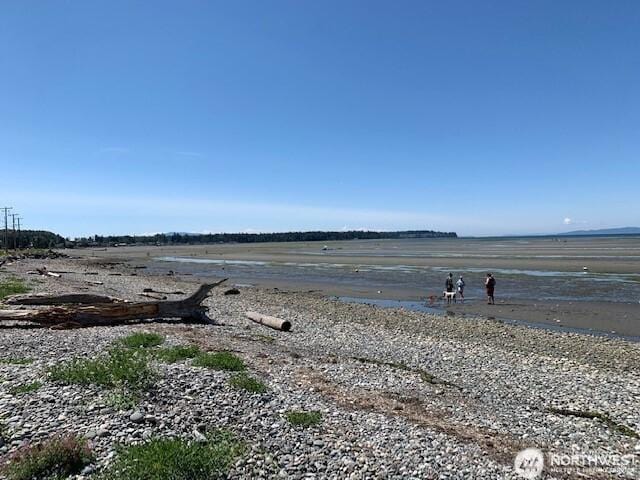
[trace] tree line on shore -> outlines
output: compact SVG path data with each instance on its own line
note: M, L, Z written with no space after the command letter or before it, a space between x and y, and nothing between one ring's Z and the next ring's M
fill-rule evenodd
M303 241L321 241L367 239L431 238L445 237L452 238L458 237L455 232L440 232L428 230L411 231L380 232L374 231L339 231L335 232L325 231L290 232L276 233L218 233L202 234L180 233L162 233L149 236L135 236L131 235L115 236L104 236L96 235L92 237L75 239L75 244L79 246L106 246L138 244L149 245L184 244L238 243L284 242Z
M367 239L443 238L456 238L457 234L453 232L441 232L429 230L394 231L319 231L268 233L211 233L203 234L181 233L161 233L153 235L97 235L72 239L63 237L52 232L35 230L23 230L16 237L16 245L20 248L51 248L98 247L136 245L200 244L229 243L291 242L296 241L325 241ZM8 241L9 248L13 248L13 235L10 231Z

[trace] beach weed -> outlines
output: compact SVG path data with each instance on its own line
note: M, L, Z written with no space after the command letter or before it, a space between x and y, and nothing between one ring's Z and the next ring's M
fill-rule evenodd
M217 352L212 353L208 352L202 352L196 356L192 364L195 366L211 368L216 370L233 371L244 371L246 367L242 359L231 352L225 351Z
M219 430L208 435L206 442L187 441L183 439L157 438L141 444L121 447L115 460L99 478L99 480L158 480L162 479L183 480L209 480L226 478L229 469L245 449L244 444L237 439L233 434L223 430Z
M140 391L131 391L121 387L121 389L117 389L109 393L105 398L105 404L117 410L130 410L135 408L140 402Z
M66 478L70 475L79 473L85 465L92 460L93 456L85 440L72 434L63 436L57 436L36 444L29 444L21 447L9 457L9 461L2 469L2 473L10 480L57 479Z
M11 295L28 293L30 289L23 280L16 278L10 278L0 282L0 301Z
M0 359L0 364L17 365L28 365L33 363L33 359L28 358L14 357L10 357L8 358Z
M291 411L286 414L287 421L295 426L299 426L304 428L316 425L322 422L322 413L318 411Z
M166 340L163 336L155 333L145 332L136 332L120 339L119 342L123 345L128 348L149 348L161 345Z
M120 348L114 348L94 359L75 359L65 363L51 367L48 371L51 380L67 384L87 385L92 384L110 388L123 388L135 392L145 391L155 381L155 375L148 362L147 355L136 350Z
M31 383L23 384L13 387L9 389L9 393L13 395L19 395L36 391L42 387L42 383L40 382L36 381Z
M176 346L161 349L155 352L156 358L166 363L174 363L188 359L197 357L201 352L199 347L195 345L180 345Z
M267 389L266 385L260 381L248 375L244 372L242 372L233 376L229 379L229 383L232 387L250 392L251 393L265 393Z

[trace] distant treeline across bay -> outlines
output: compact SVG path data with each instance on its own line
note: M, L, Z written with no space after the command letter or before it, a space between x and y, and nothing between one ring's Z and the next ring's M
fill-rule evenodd
M228 233L208 234L174 233L159 234L148 236L135 236L131 235L117 236L105 236L97 235L90 237L77 239L71 243L80 246L105 246L109 245L154 244L160 245L171 244L198 244L221 243L248 243L271 242L318 241L350 240L361 239L391 239L414 238L456 238L457 234L453 232L442 232L427 230L380 232L374 231L338 231L334 232L322 231L271 233Z

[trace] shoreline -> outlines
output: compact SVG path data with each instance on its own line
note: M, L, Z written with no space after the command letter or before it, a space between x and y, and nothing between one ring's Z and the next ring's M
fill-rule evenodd
M265 275L279 265L295 263L304 265L313 260L321 265L337 261L355 267L375 261L379 268L396 267L398 261L411 265L429 265L438 269L440 264L456 264L476 268L487 265L488 261L495 263L495 259L460 258L346 257L335 257L336 250L331 250L328 254L300 255L318 248L319 243L295 243L291 244L227 245L160 247L120 247L98 252L88 249L71 251L86 260L99 263L105 261L124 261L144 267L146 271L161 274L172 271L204 279L214 276L227 276L235 283L259 287L301 292L309 291L318 292L329 297L350 297L380 301L399 301L411 305L415 302L427 302L430 295L441 296L441 290L404 283L400 275L398 284L388 283L376 285L373 281L362 282L353 268L336 271L320 276L308 276L305 270L280 269L273 275ZM435 301L437 308L457 315L491 317L538 325L582 330L586 333L614 334L624 337L640 337L640 302L624 301L608 301L606 296L600 301L576 300L547 300L520 298L509 298L499 284L496 294L496 306L489 306L484 303L481 290L473 292L467 288L468 299L465 304L458 303L447 306L440 297ZM501 261L511 267L559 270L568 266L565 261L511 259ZM640 261L627 261L622 268L617 261L601 263L601 269L628 275L631 268L640 268ZM186 263L157 261L158 257L171 255L193 258L193 262ZM329 244L334 249L352 247L354 243L337 242ZM366 241L361 249L372 248L381 242ZM430 247L441 249L440 245L450 240L440 239ZM199 263L210 259L220 263L211 264ZM640 295L640 283L634 291Z

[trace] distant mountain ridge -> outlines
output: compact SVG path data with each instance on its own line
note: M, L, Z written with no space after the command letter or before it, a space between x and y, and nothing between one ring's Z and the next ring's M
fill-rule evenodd
M618 228L597 229L591 230L579 230L561 233L558 235L626 235L640 235L640 227L620 227Z

